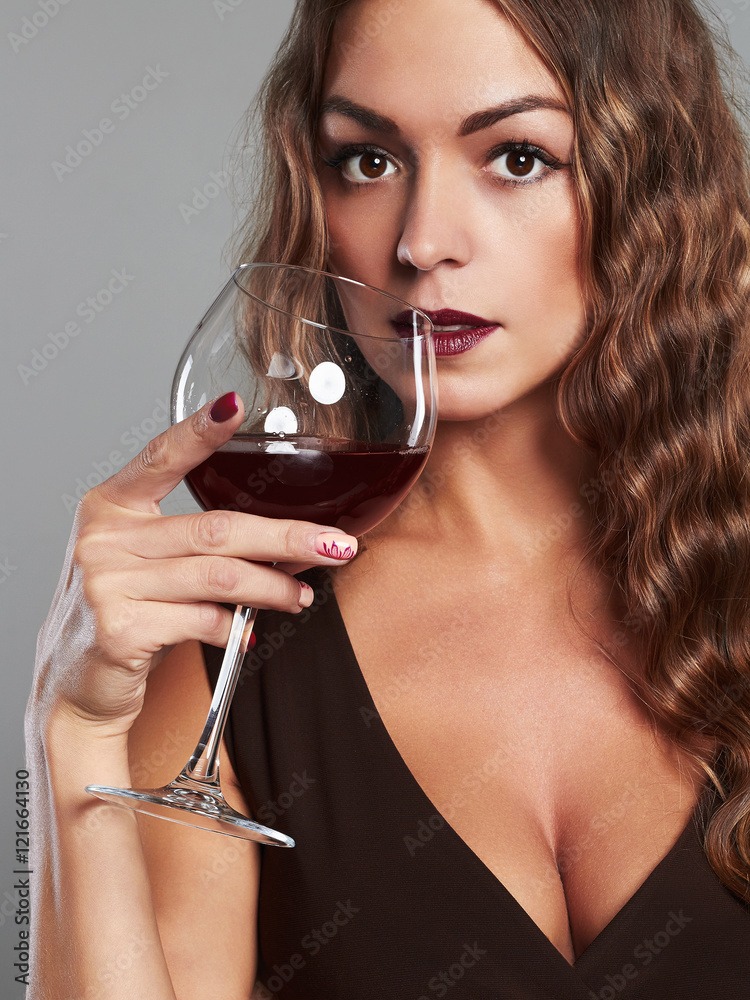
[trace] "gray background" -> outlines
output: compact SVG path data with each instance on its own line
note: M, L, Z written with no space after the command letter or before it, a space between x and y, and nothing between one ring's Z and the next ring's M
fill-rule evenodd
M0 99L3 111L0 156L4 197L0 214L0 282L3 294L5 359L0 375L4 414L1 444L3 505L0 523L0 621L2 625L3 693L0 703L0 995L13 1000L24 994L13 980L14 909L14 773L24 765L22 719L32 673L36 635L49 606L63 560L76 492L89 477L104 477L130 459L148 438L167 426L166 404L174 366L193 326L229 273L221 252L233 229L233 212L219 172L227 168L231 137L265 70L293 10L293 0L131 0L121 4L79 0L4 0L0 17ZM716 7L744 61L750 60L750 0L723 0ZM75 147L104 117L113 123L81 162L63 173L67 146ZM80 303L106 289L114 270L129 275L125 287L109 301L105 292L90 323L77 311ZM162 505L168 514L196 509L182 487ZM114 111L111 105L131 93L134 109ZM66 342L65 327L73 322L79 331ZM153 90L138 89L149 70L148 84Z
M37 631L46 614L59 576L72 519L70 509L78 481L105 471L113 451L118 468L169 422L165 410L174 367L190 332L229 273L221 254L234 226L229 196L210 177L227 167L234 130L251 99L291 16L294 0L238 0L214 5L211 0L129 0L125 3L68 0L16 53L11 38L41 8L36 0L3 0L0 16L0 99L2 103L0 243L0 279L4 312L0 398L3 402L0 544L0 603L3 667L0 737L0 997L15 1000L25 992L14 980L12 949L16 942L14 878L14 774L24 763L22 720L32 674ZM56 176L53 166L106 116L114 126L73 171ZM88 324L77 311L78 305L108 286L113 268L133 278ZM33 356L76 319L81 330L46 363L36 375L19 374L18 365L30 368ZM150 66L163 78L151 91L135 91L131 113L113 112L111 104L140 85ZM163 507L169 513L196 508L185 492L175 491Z

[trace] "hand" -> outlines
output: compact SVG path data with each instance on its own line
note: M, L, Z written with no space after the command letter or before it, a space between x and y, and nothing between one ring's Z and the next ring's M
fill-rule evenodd
M306 522L265 518L237 512L217 511L168 517L161 514L158 504L184 476L228 440L242 422L244 410L238 396L231 394L218 405L207 404L200 411L156 437L122 470L84 495L78 507L62 573L48 617L39 634L37 665L29 711L43 713L60 709L114 736L126 733L141 710L148 673L171 646L192 638L225 647L233 615L220 602L297 612L312 603L313 592L290 574L312 564L340 565L343 560L327 557L332 541L356 554L357 540L340 531Z

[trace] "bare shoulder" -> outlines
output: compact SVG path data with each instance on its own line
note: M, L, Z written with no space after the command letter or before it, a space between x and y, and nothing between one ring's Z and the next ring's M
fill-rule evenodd
M177 995L183 1000L217 997L225 1000L249 997L255 980L257 909L260 856L258 844L140 815L138 819L149 874L159 930ZM132 730L129 745L133 787L156 787L172 779L186 763L202 730L212 695L199 642L189 642L177 645L149 676L144 706ZM247 810L225 749L221 756L221 778L225 797L236 810ZM211 948L196 947L195 926L211 927Z

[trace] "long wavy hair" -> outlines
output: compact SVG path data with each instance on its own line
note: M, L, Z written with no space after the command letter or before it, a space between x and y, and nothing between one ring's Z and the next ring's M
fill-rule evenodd
M645 658L638 678L627 678L656 725L697 763L718 795L716 808L702 817L703 844L709 863L730 892L750 901L750 351L750 153L742 126L747 116L732 82L740 77L739 62L723 32L710 25L690 0L490 0L523 35L564 89L575 123L573 171L581 223L581 278L589 311L587 337L557 379L557 416L570 434L597 457L598 476L581 488L593 511L588 553L616 587L624 610L622 640L637 636ZM256 173L235 175L253 196L232 244L233 261L270 260L326 268L327 240L323 203L317 179L316 133L324 68L336 18L351 0L298 0L293 20L249 114L238 149L253 148ZM365 38L350 43L353 55Z

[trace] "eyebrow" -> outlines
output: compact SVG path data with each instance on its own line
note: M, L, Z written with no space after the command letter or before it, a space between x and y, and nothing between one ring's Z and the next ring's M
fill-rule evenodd
M555 98L534 94L521 97L511 98L494 107L473 113L463 120L458 132L459 136L464 137L486 129L503 120L515 115L537 110L551 110L560 111L571 116L566 105ZM320 115L335 112L350 118L364 128L390 135L400 135L400 129L394 120L338 95L332 95L322 105Z

